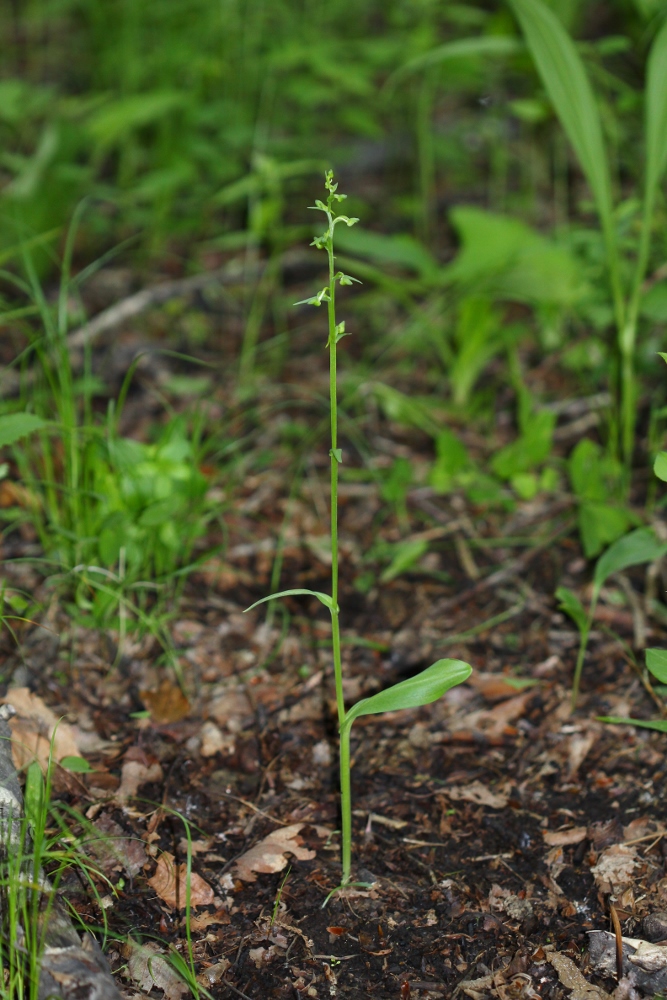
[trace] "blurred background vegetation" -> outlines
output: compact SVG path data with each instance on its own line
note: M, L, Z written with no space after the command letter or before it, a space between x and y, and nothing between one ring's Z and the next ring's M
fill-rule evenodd
M8 479L0 505L9 530L31 517L42 549L61 571L101 564L112 582L180 572L212 520L212 500L200 473L239 453L264 421L255 406L267 384L297 383L303 373L294 359L322 348L309 320L291 305L317 270L288 253L309 243L318 227L305 208L321 195L324 168L333 167L360 226L339 235L340 257L365 284L343 301L355 333L340 383L353 454L342 476L375 478L402 535L408 531L407 492L420 483L441 496L461 491L470 504L507 510L538 495L573 497L585 556L593 557L643 519L658 501L647 469L663 443L664 381L656 359L667 322L667 244L664 199L657 197L635 357L638 445L624 454L619 442L619 357L605 241L585 175L568 141L509 4L499 0L327 0L11 0L0 9L0 291L3 363L22 376L5 384L2 414L29 413L35 420L0 435L0 444L17 445L2 470ZM662 0L543 0L574 40L597 96L614 192L614 227L622 279L629 283L640 242L645 64L667 8ZM174 366L159 385L165 418L143 431L118 424L128 385L91 362L73 359L66 335L101 309L143 285L202 273L238 261L241 287L224 303L167 304L161 338L232 377L221 409L204 412L196 401L212 390L211 373ZM419 464L405 451L373 468L360 422L371 413L417 434L430 457ZM281 425L282 445L299 453L313 446L313 425L294 412ZM417 563L428 545L383 554L386 581ZM564 413L582 421L573 437L555 430ZM242 471L276 460L276 451L264 446ZM186 546L175 527L188 509L195 512ZM95 600L104 613L118 602L97 583ZM358 589L369 589L378 569L358 574ZM96 270L114 280L85 291ZM630 457L641 471L634 495L629 470Z

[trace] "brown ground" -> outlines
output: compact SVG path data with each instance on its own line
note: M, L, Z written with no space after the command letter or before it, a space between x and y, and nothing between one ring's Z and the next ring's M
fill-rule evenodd
M445 655L467 660L476 668L470 682L428 708L360 720L352 733L356 877L373 887L324 900L338 881L336 734L326 612L315 602L291 597L267 624L265 607L243 616L243 608L268 592L277 539L284 525L283 587L327 588L328 567L320 545L326 508L326 451L317 450L292 503L286 462L241 476L225 502L226 549L189 581L180 609L168 624L181 674L182 690L154 638L129 637L118 652L116 638L73 625L52 593L44 621L52 630L25 628L19 652L5 639L2 673L24 692L23 718L43 715L42 702L74 727L68 734L96 769L91 775L58 775L58 794L88 818L89 851L117 890L96 879L109 927L107 952L128 997L151 988L150 976L124 938L185 949L185 883L175 867L187 861L184 816L192 836L192 937L200 979L216 998L376 997L397 1000L425 996L565 997L549 955L560 951L586 971L586 931L608 927L612 893L626 935L640 934L643 915L666 909L664 735L594 721L599 714L654 716L658 713L628 655L641 614L615 585L604 590L577 713L570 715L570 684L578 639L573 624L556 610L553 590L561 583L585 596L590 573L573 530L573 505L565 494L522 504L512 512L488 510L417 487L408 495L408 526L399 523L372 483L345 483L341 490L342 611L347 696L353 701ZM354 587L362 555L378 535L392 540L430 530L432 549L420 568L362 594ZM366 429L373 449L428 458L428 440L370 415ZM100 928L103 910L74 873L66 879L66 893L85 923ZM49 597L36 572L23 564L5 565L6 576ZM180 989L167 974L152 996L177 999ZM661 628L649 619L648 645L662 645ZM644 571L627 573L638 598L644 589ZM273 448L277 432L268 425L258 447ZM22 543L9 541L4 556L19 555ZM601 865L621 855L626 867Z

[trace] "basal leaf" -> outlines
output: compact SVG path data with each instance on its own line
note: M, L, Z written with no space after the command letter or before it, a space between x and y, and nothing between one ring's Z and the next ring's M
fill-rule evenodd
M667 684L667 650L655 648L650 648L646 650L646 665L649 671L663 684Z
M601 716L596 718L600 721L612 724L627 725L631 725L667 733L667 719L645 720L611 716Z
M360 716L417 707L431 703L443 695L451 688L466 681L473 669L464 661L449 659L440 659L420 673L370 697L357 702L346 714L344 724L349 727Z
M86 759L81 757L72 755L64 757L59 762L64 769L73 773L89 773L94 770Z
M330 596L321 592L317 592L307 589L292 589L276 593L259 600L249 607L244 609L244 613L253 609L257 606L272 600L287 596L300 595L307 595L315 597L331 611L333 611L333 603Z
M599 559L595 567L594 580L593 601L597 600L600 590L609 576L631 566L651 562L657 559L667 551L667 543L661 543L652 528L639 528L616 541Z
M580 633L584 631L587 625L587 615L585 610L579 599L573 591L566 587L560 585L555 592L555 596L559 603L559 609L567 614L575 623Z
M35 414L29 413L13 413L0 416L0 447L10 445L33 432L46 426L47 422Z
M384 571L379 579L383 583L389 582L402 573L408 570L424 555L428 548L428 542L422 538L415 540L407 540L396 545L391 563Z
M585 68L575 46L556 15L540 0L508 0L520 24L533 60L561 123L574 149L590 186L608 243L615 244L611 182L599 111Z
M660 452L656 457L654 464L653 470L656 477L663 481L667 481L667 452Z

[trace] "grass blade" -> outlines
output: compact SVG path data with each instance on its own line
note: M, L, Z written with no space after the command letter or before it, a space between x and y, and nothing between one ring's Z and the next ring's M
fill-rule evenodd
M653 203L661 177L667 165L667 21L665 21L654 41L649 57L647 67L645 118L646 150L646 180L645 199L651 205Z
M520 24L534 62L560 121L574 149L592 192L609 250L616 254L611 182L599 111L584 65L573 43L555 14L540 0L508 0Z

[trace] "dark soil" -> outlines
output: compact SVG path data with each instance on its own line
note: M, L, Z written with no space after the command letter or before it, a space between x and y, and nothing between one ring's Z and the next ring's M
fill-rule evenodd
M574 506L566 494L521 504L512 511L487 509L416 487L407 495L408 525L401 525L375 484L344 482L341 490L342 600L347 696L353 701L446 655L467 660L476 668L470 682L428 708L360 720L353 731L354 877L368 886L327 897L339 880L337 748L328 624L321 606L291 597L268 623L265 607L244 616L242 610L268 591L278 536L285 531L281 586L326 588L328 571L320 546L328 460L323 446L287 511L291 469L278 450L275 465L243 475L226 497L226 550L190 579L178 613L168 624L181 674L182 691L154 638L131 636L117 649L118 636L79 627L65 614L64 604L26 563L5 564L6 577L43 595L49 632L26 625L18 652L6 639L2 671L6 682L30 690L74 726L81 752L96 768L91 775L57 775L57 793L117 846L88 848L117 891L97 880L110 930L106 951L128 997L141 984L129 977L127 936L185 950L183 883L156 881L161 856L171 866L186 862L185 817L193 840L192 936L200 981L217 998L373 997L400 1000L425 995L514 998L565 995L548 954L564 952L586 971L587 931L609 927L609 900L613 897L626 936L640 934L643 916L666 908L664 736L596 721L598 715L653 717L659 712L629 655L642 609L643 571L628 573L635 609L613 585L603 592L576 714L570 714L570 687L578 639L572 623L557 611L553 593L563 583L585 597L589 573L574 532ZM361 557L379 534L389 541L430 530L433 544L425 565L392 581L358 590ZM373 449L429 459L428 440L370 414L365 429ZM287 826L300 858L290 852L249 873L242 856ZM632 872L614 884L591 870L609 847L630 842ZM101 927L102 909L73 874L63 887L85 924ZM275 448L280 427L267 423L259 448ZM17 555L31 540L8 537L4 556ZM648 619L649 645L663 644L662 627Z

